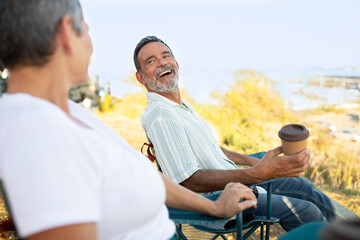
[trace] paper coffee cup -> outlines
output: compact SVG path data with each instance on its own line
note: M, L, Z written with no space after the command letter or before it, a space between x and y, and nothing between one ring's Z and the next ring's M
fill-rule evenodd
M283 154L288 155L295 154L305 149L307 145L307 140L310 134L309 133L308 129L302 125L298 124L289 124L284 126L280 129L280 130L278 134L281 140L282 144Z

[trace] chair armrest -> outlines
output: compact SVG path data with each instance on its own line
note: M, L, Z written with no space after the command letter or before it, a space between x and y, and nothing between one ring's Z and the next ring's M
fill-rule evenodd
M173 220L175 223L180 224L191 224L198 225L200 221L203 224L208 224L213 223L217 221L222 222L224 221L224 218L221 218L208 215L197 212L183 210L172 208L168 208L169 212L169 218Z
M246 185L249 186L256 186L264 184L268 184L273 182L277 179L269 179L258 183L248 184Z
M266 151L260 152L246 155L248 156L256 158L261 159L265 156L266 152L264 152Z
M220 226L225 226L225 222L226 223L230 221L235 221L230 218L222 218L206 215L201 213L183 210L172 208L168 208L169 212L169 218L173 220L176 224L180 224L180 226L177 226L177 232L182 236L181 228L181 224L188 224L198 230L216 234L221 234L235 232L237 233L237 239L242 239L242 230L243 226L242 219L242 211L236 215L236 225L229 228L217 228ZM217 226L215 230L214 226Z

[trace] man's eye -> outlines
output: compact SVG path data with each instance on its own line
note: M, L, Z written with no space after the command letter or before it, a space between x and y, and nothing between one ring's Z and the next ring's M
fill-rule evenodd
M148 65L154 62L152 61L154 60L149 60L149 62L148 60L146 64Z

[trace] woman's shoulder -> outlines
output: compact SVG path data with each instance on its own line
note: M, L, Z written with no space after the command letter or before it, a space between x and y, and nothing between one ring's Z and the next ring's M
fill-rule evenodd
M30 142L34 143L46 143L51 139L55 140L60 138L61 136L74 135L74 125L66 113L57 106L44 100L21 94L20 95L6 96L0 100L0 133L1 131L0 142L2 142L8 146L13 145L17 146L26 145Z
M30 95L26 94L8 94L0 99L0 120L2 124L6 124L17 125L20 127L25 125L27 126L41 124L44 128L48 124L54 123L56 121L58 124L61 120L66 118L66 113L62 111L59 107L52 103L42 99L34 97Z

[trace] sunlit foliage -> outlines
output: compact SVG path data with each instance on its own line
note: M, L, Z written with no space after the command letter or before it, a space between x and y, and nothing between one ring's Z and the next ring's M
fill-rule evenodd
M265 76L261 73L251 70L242 70L234 73L234 81L229 87L227 92L222 94L218 91L211 94L218 100L219 104L214 106L204 105L197 105L198 110L202 116L216 126L217 126L221 136L221 143L244 153L249 153L267 150L275 147L279 145L279 140L277 137L277 132L282 125L291 122L291 116L289 110L285 109L283 101L277 92L273 88L273 81Z

